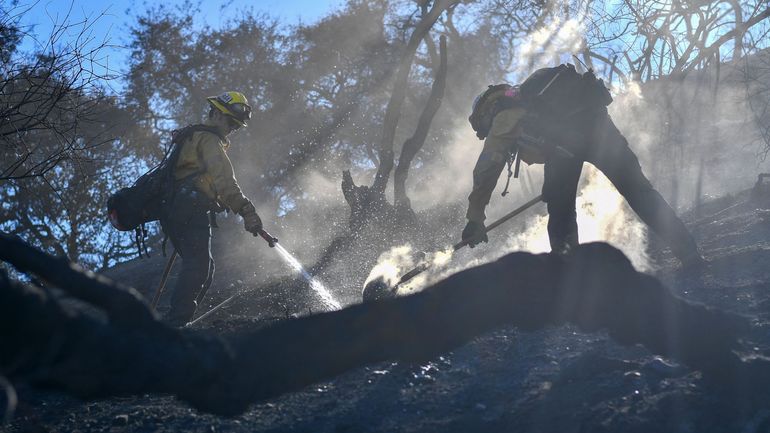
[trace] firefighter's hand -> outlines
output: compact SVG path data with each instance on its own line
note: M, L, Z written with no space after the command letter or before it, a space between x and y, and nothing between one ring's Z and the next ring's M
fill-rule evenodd
M245 230L251 233L255 236L259 235L260 231L263 229L263 225L261 219L257 213L253 212L243 216Z
M259 235L263 228L261 218L255 213L250 215L244 216L244 224L245 230L251 233L255 236Z
M488 238L486 233L484 224L481 222L473 221L469 221L465 227L462 233L462 240L467 242L470 247L473 248L478 244L482 242L488 242Z

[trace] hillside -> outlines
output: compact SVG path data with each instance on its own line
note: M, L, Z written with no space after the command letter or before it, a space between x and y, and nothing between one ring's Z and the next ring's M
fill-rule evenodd
M475 431L563 432L679 432L770 431L770 414L737 400L722 397L703 382L702 375L668 359L654 356L640 346L621 347L603 333L584 333L569 325L530 332L505 327L423 365L379 364L351 371L330 381L253 406L247 413L232 420L199 413L168 397L150 396L113 399L84 403L69 397L21 388L21 404L11 431L288 431L295 432L410 431L460 432ZM667 254L651 252L660 268L654 274L682 298L750 316L755 328L745 348L759 354L770 354L770 335L767 331L770 305L770 223L762 209L770 207L770 196L745 192L710 202L685 216L711 264L703 273L680 271ZM202 326L216 332L260 326L307 308L312 300L287 293L255 291ZM219 269L220 286L237 285L243 274L230 275L228 266L237 264L227 258ZM163 262L156 257L141 277L154 280ZM114 276L140 275L128 266ZM220 290L215 299L223 298L229 290Z

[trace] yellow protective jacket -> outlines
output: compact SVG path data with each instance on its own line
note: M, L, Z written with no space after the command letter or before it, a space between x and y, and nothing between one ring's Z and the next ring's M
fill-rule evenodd
M253 209L254 207L250 200L244 196L236 180L231 162L225 151L228 142L222 142L218 135L205 131L195 131L185 142L181 143L182 147L176 164L174 174L175 180L180 181L197 174L195 182L197 189L220 205L242 215L248 208Z
M466 216L469 221L483 222L485 218L485 208L489 202L500 175L508 159L517 149L516 139L520 132L520 122L527 112L524 108L514 107L500 111L494 118L489 133L484 142L484 146L473 171L473 188L468 198L469 204Z

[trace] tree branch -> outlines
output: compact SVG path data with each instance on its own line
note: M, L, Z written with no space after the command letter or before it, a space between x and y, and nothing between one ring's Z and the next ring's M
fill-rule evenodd
M708 378L732 385L745 398L768 392L768 362L747 364L732 352L749 329L748 320L677 299L653 277L635 271L626 257L609 245L597 243L578 246L570 255L513 253L491 263L460 272L419 293L395 299L352 306L343 310L284 321L263 329L218 338L195 332L173 330L151 319L144 327L120 326L83 314L67 314L56 302L37 289L10 282L4 274L0 276L0 324L6 333L0 360L0 374L53 387L84 397L171 392L199 409L222 415L238 415L252 403L285 394L364 365L387 360L423 362L463 344L479 335L506 324L529 330L570 322L587 331L607 329L611 337L623 344L642 344L654 354L674 357L691 367L701 369ZM114 295L116 290L106 279L89 281L79 280L56 280L69 292L82 283ZM127 310L147 309L146 303L131 297L124 299Z
M372 186L373 192L384 193L389 177L394 165L394 159L393 142L403 103L408 87L408 78L415 53L422 40L442 13L461 0L436 0L431 9L416 26L401 57L391 97L387 105L379 147L380 163Z
M441 105L446 87L447 67L446 36L441 35L440 40L440 47L439 62L436 66L435 77L428 100L419 120L414 134L404 143L394 175L394 203L397 209L411 211L411 205L406 193L406 181L411 163L416 155L423 146L431 125L432 121Z

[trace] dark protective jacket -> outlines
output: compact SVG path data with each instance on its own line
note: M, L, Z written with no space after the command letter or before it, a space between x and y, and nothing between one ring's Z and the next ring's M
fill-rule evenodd
M613 100L603 83L591 72L579 74L572 65L564 64L556 67L539 69L530 75L520 86L520 102L515 107L502 110L494 118L483 149L473 172L474 187L469 197L469 207L466 216L469 221L483 222L485 218L484 209L489 201L503 167L510 157L518 152L519 159L527 163L544 163L554 150L554 146L572 146L576 135L585 135L586 120L591 120L598 115L592 115L585 119L585 111L605 107ZM544 140L541 146L534 148L518 137L525 133Z
M524 138L534 136L543 140L536 142L543 159L535 161L522 154L523 161L544 162L543 200L547 203L549 216L548 231L552 251L566 252L579 243L575 204L578 183L584 162L590 162L607 177L636 213L650 228L667 242L676 256L685 263L696 263L702 260L693 238L675 212L655 189L644 174L636 156L608 114L606 106L612 101L604 85L591 74L570 74L567 67L568 79L551 88L556 90L543 100L530 101L526 109L518 108L500 111L494 118L482 152L474 170L474 186L470 195L467 216L470 221L484 222L484 212L500 174L509 156L516 150L523 151L525 144L533 142ZM545 73L552 72L555 68L533 74L541 83L550 81ZM536 85L535 91L543 87Z
M490 131L484 142L484 146L473 172L473 189L469 196L469 206L466 216L469 221L483 222L485 218L485 208L489 202L499 177L509 157L517 151L517 137L521 132L520 124L527 111L521 107L514 107L500 112L494 117Z

